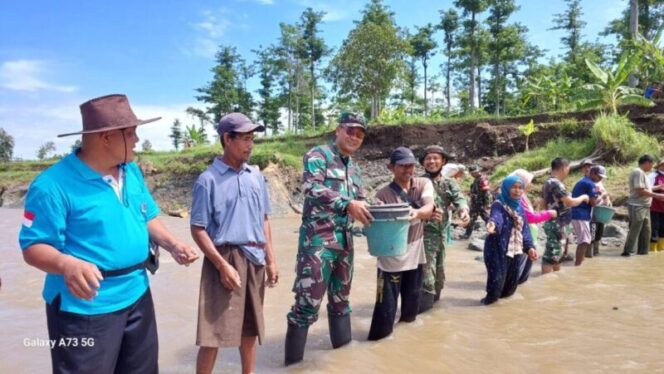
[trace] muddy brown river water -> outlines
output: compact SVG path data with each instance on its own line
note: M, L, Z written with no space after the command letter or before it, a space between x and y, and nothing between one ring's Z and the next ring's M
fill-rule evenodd
M479 300L484 296L485 276L484 263L476 259L481 253L467 250L465 241L453 243L447 254L447 281L442 300L435 308L409 325L399 324L391 337L379 342L367 342L376 285L375 259L369 255L364 238L356 238L355 276L351 293L353 340L349 346L333 351L327 333L327 319L324 312L310 331L304 363L287 369L283 367L283 340L286 328L285 316L293 300L291 293L299 217L273 219L271 223L281 275L279 287L267 290L265 301L266 341L258 349L257 372L374 373L496 373L664 372L664 253L626 258L619 257L619 248L604 248L600 257L587 260L580 269L565 265L559 273L541 277L538 263L530 281L519 288L515 295L490 307L481 306ZM48 347L37 346L39 341L47 339L44 305L41 296L43 274L23 263L16 239L23 211L0 208L0 274L2 281L0 292L0 373L38 373L51 372ZM186 268L178 266L166 254L159 273L151 278L159 331L160 367L162 373L193 373L195 369L195 335L200 262ZM225 373L240 373L239 355L236 349L223 349L214 372ZM187 220L162 216L167 226L177 235L191 243Z

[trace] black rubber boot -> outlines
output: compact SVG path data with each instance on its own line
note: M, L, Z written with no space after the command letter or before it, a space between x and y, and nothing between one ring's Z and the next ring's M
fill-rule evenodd
M302 361L308 332L308 327L300 327L289 323L287 330L285 344L285 365L287 366Z
M350 314L339 316L328 314L329 328L330 334L330 338L333 348L338 348L343 346L347 344L351 341L351 329Z
M421 294L419 304L418 314L426 311L432 308L435 300L436 295L425 291L421 291Z

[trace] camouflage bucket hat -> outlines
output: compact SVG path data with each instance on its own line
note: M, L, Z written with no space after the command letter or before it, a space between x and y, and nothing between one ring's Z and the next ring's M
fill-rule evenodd
M339 125L343 125L347 127L358 127L366 130L365 121L362 115L350 112L342 112L339 119Z

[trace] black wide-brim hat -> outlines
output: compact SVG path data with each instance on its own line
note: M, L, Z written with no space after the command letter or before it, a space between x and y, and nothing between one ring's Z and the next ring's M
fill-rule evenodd
M126 95L118 94L112 94L92 99L80 105L80 109L82 117L82 122L83 130L76 132L56 135L59 137L82 134L103 132L133 127L145 124L159 120L162 117L158 117L145 120L138 119L132 110L127 99Z

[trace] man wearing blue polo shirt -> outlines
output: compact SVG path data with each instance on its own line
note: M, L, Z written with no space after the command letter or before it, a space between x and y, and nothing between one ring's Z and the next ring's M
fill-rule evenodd
M109 95L91 100L81 105L83 131L58 136L82 134L82 146L39 175L30 186L26 197L24 219L19 238L25 262L47 273L43 293L46 304L47 323L52 347L51 356L54 373L158 373L158 347L153 305L145 269L149 261L148 244L150 238L170 252L179 264L189 264L199 257L193 248L175 239L156 217L159 209L147 189L138 166L132 162L137 141L136 127L160 119L138 120L124 95Z
M588 173L580 180L575 185L572 192L572 197L575 198L584 195L588 195L589 201L572 208L572 225L575 235L577 243L577 247L575 259L575 266L580 266L584 259L586 252L590 247L594 235L591 230L592 207L600 200L604 199L604 194L599 194L595 183L599 182L607 176L604 168L598 165L595 165L590 168Z

